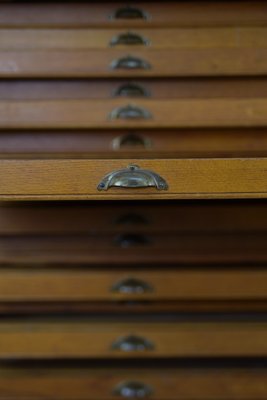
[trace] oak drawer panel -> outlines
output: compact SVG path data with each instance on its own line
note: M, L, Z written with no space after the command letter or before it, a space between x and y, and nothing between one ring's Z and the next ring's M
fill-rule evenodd
M0 399L7 400L54 399L56 392L58 400L107 400L118 399L127 397L119 394L121 389L134 386L133 383L138 383L139 388L146 388L150 394L146 396L152 399L189 400L250 400L254 398L266 400L267 396L267 373L265 368L234 368L216 367L212 368L198 367L184 368L167 367L163 369L147 368L103 368L65 368L25 367L1 368L0 387Z
M190 98L196 99L211 98L245 98L249 99L254 98L267 98L267 78L240 77L238 78L216 78L164 79L160 78L152 79L106 79L95 80L91 79L83 80L79 79L75 80L68 80L64 79L56 80L40 80L36 79L6 80L0 81L0 100L62 100L67 99L72 100L97 98L104 99L120 97L135 100L139 98L167 99Z
M263 27L226 27L222 28L218 27L208 27L210 28L148 29L137 29L130 33L126 30L110 29L38 29L0 29L1 40L0 45L0 50L18 50L22 51L29 50L69 50L73 51L85 49L107 49L111 47L118 48L122 47L127 51L137 48L141 49L146 46L148 52L152 49L170 49L174 48L177 51L183 48L233 48L237 49L242 48L262 48L267 47L265 39L267 32L267 28Z
M191 2L190 6L184 1L177 3L167 1L163 3L157 2L135 2L135 7L141 11L141 18L110 18L121 8L126 6L125 2L91 2L87 4L79 2L48 4L43 2L39 2L22 4L1 4L0 22L0 26L5 27L75 27L102 26L110 28L114 26L130 27L181 26L214 26L237 25L248 26L256 24L262 25L266 25L267 20L266 15L266 1L255 1L251 3L240 1L235 1L231 2L231 7L222 1L214 3L203 1L200 3L197 1ZM142 11L145 15L142 19Z
M41 159L54 158L85 158L89 159L106 158L114 158L119 159L124 158L163 158L234 157L265 157L267 153L267 128L253 129L217 129L194 129L136 130L132 129L126 130L84 130L60 131L56 130L34 131L30 130L14 131L0 130L0 158L24 158L33 159L37 157Z
M118 270L110 269L86 270L76 266L72 270L63 268L43 269L42 267L0 268L0 302L66 302L107 301L112 302L120 300L153 301L239 301L267 301L267 271L253 266L237 269L233 266L227 268L217 267L212 270L203 268L193 269L168 269L165 265L163 269L152 270L124 269Z
M89 129L94 128L103 129L160 128L238 128L267 127L267 99L256 98L254 99L205 99L165 100L143 99L132 102L119 99L83 100L21 101L0 101L0 129Z
M163 322L159 323L153 322L149 323L101 322L73 320L69 322L39 321L31 322L28 318L27 322L1 322L0 329L0 359L58 359L119 358L187 357L267 357L267 324L263 322L256 322L252 323L246 322L233 323L229 322Z
M67 235L29 236L25 235L15 236L0 236L0 261L2 265L27 265L40 264L53 266L58 265L72 265L76 264L87 265L111 265L135 268L146 265L162 267L162 264L168 265L208 265L213 267L219 264L223 266L232 264L239 265L266 265L267 261L266 242L266 234L261 233L233 234L223 234L212 232L208 233L188 234L183 233L176 235L172 233L160 235L150 234L146 235L134 234L128 231L124 234L118 235Z
M234 48L223 48L184 48L178 51L173 49L150 49L133 50L107 49L77 50L73 51L67 50L39 50L33 51L29 50L21 51L4 50L0 51L0 77L5 78L84 78L149 77L160 77L221 76L246 76L250 75L267 76L267 48L254 47ZM131 58L139 60L132 63ZM131 65L125 67L125 56L127 65Z
M99 234L113 234L129 232L150 233L157 234L161 233L202 234L206 233L236 234L247 233L264 234L267 230L267 203L263 201L253 201L223 202L214 200L212 203L203 201L198 203L186 201L177 203L172 201L163 203L147 202L121 203L107 202L103 203L93 202L83 204L74 202L70 204L62 203L18 203L0 203L0 235L33 235L78 234L82 235Z
M31 199L110 199L148 199L189 198L213 198L266 197L267 189L267 160L263 158L253 158L241 159L180 159L144 160L132 160L131 166L138 164L141 170L134 173L139 177L147 177L147 173L142 171L151 171L164 179L168 186L167 190L159 190L154 187L137 188L117 187L111 187L107 190L102 190L103 178L122 169L127 179L132 179L131 167L125 170L130 161L126 160L19 160L13 159L0 161L0 200ZM110 181L110 185L121 185L120 181L116 177ZM109 185L108 177L105 184Z

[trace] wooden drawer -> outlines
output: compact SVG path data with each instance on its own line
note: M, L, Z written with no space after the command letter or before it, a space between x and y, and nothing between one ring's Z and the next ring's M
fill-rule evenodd
M27 322L15 322L17 321L1 322L0 329L0 359L4 360L17 359L63 359L114 358L144 358L167 357L174 358L181 357L267 357L267 324L263 322L209 322L137 322L133 323L119 322L100 322L86 319L57 322L52 320L42 321L31 321L28 317Z
M159 77L154 79L106 79L95 80L91 79L81 80L82 79L72 80L61 79L59 80L40 80L36 79L30 80L25 79L17 80L6 80L0 81L0 96L1 100L16 100L20 101L33 100L58 100L97 99L109 99L118 97L132 99L144 98L163 99L201 99L208 98L233 99L244 98L248 99L259 98L267 98L267 79L263 77L259 78L248 77L242 78L199 78L181 79L177 78L169 79L163 79Z
M169 201L162 203L133 201L135 203L108 202L102 203L92 202L83 204L74 202L70 204L64 203L10 203L0 203L0 236L23 235L52 235L59 234L66 235L71 234L75 235L112 234L129 232L150 233L157 234L161 233L188 234L212 234L216 232L222 234L265 234L267 230L267 203L263 201L249 201L223 202L214 200L212 203L208 201L194 202L177 202Z
M265 157L267 153L267 133L266 128L256 129L206 129L146 130L139 130L131 129L122 131L118 130L66 131L44 130L34 131L30 130L14 131L0 131L0 158L49 158L88 158L92 159L101 158L148 158L175 158L222 157Z
M163 234L159 235L153 234L146 235L134 234L126 231L123 235L67 235L29 236L25 235L17 236L0 236L0 261L2 265L31 265L35 263L45 265L66 264L101 265L130 266L134 269L146 265L154 266L171 265L208 265L214 267L214 264L226 265L227 264L244 265L266 264L267 260L266 243L266 233L234 234L220 234L215 232L192 234Z
M44 50L27 50L23 51L7 50L0 50L1 63L0 68L0 78L7 78L106 78L121 77L125 78L134 77L160 77L223 76L245 76L254 75L262 76L267 74L267 47L214 48L204 47L202 48L183 48L178 51L173 49L150 50L146 49L135 50L107 49L77 50L73 51L63 50L58 51Z
M91 2L88 4L80 2L60 3L52 4L42 3L11 4L5 3L1 4L0 23L0 27L76 27L101 26L110 28L119 26L127 28L129 27L182 26L215 26L236 25L247 26L256 24L262 25L267 23L266 12L266 3L263 1L256 1L251 4L241 1L232 1L230 7L222 1L214 3L204 1L200 3L196 1L192 2L189 7L187 2L183 1L178 3L168 2L141 2L137 1L134 8L138 8L139 13L135 14L135 18L124 18L125 14L120 13L119 18L115 16L117 11L128 6L123 2ZM51 7L54 11L51 15Z
M68 100L8 101L0 101L0 129L84 129L98 128L107 129L166 128L238 128L267 127L267 118L266 114L267 104L266 98L240 99L226 99L180 99L176 100L170 99L163 100L149 99L139 99L132 101L121 99Z
M126 168L129 164L128 160L34 160L4 159L0 160L0 200L31 199L107 199L142 199L195 198L211 198L266 197L267 189L267 162L265 158L256 158L241 159L187 159L133 160L130 167ZM161 185L167 190L159 190L148 185ZM145 188L127 187L123 186L135 186L140 184L150 186ZM157 174L152 181L147 170ZM117 172L123 170L123 182ZM162 177L168 185L168 188L164 183L158 176ZM115 174L110 181L110 173ZM108 185L112 186L108 190L104 190ZM142 170L137 169L134 165L138 165Z
M125 50L147 47L147 50L173 48L177 51L184 48L233 48L237 49L242 48L262 48L266 47L266 42L264 39L267 33L267 28L259 26L260 27L219 27L197 28L177 28L169 29L164 27L163 29L137 29L130 33L126 30L118 29L42 29L1 29L1 35L0 50L17 50L21 51L30 50L68 50L73 51L85 49L107 49L111 47L121 47Z
M27 267L0 268L0 303L21 302L82 302L95 301L108 302L133 300L138 301L177 301L181 302L190 301L200 302L211 301L251 302L267 300L267 270L253 266L245 268L230 266L226 268L218 267L211 269L201 267L196 269L188 268L171 269L165 266L161 269L119 269L83 269L76 265L73 269L57 268L44 268L36 266Z
M132 398L139 398L135 393L138 388L143 393L145 398L157 399L190 400L248 400L255 398L262 400L267 400L267 373L265 368L233 368L217 367L212 368L198 367L184 368L166 367L161 369L138 367L132 369L119 367L112 369L106 367L102 369L93 367L89 368L59 368L31 367L1 367L0 388L0 399L7 400L53 399L56 392L57 400L93 400L97 399L101 400L127 398L127 387L132 394Z

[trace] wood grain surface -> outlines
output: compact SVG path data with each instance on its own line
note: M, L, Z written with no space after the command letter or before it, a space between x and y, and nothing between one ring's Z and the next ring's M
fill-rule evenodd
M133 358L137 356L141 358L168 357L172 358L179 357L265 357L267 353L267 324L263 322L170 322L145 322L137 322L131 323L106 321L101 322L90 320L78 319L69 322L48 320L43 322L32 321L28 318L26 322L10 321L0 323L0 359L60 359L117 358ZM153 348L149 350L126 351L112 348L114 342L132 335L151 341Z
M47 49L60 50L65 49L69 50L86 49L106 49L110 47L121 47L128 51L132 48L141 48L147 46L147 50L158 48L174 48L178 50L182 48L205 48L209 47L238 48L247 47L252 48L263 47L267 47L265 38L267 34L267 27L221 27L174 29L169 29L165 27L162 29L136 29L133 33L144 39L148 43L134 45L128 44L116 44L116 40L120 35L127 34L127 30L109 29L32 29L1 29L0 50L38 50Z
M213 48L183 48L178 51L174 49L153 49L127 50L111 48L107 49L77 50L73 51L67 50L39 50L34 51L28 50L0 50L0 78L77 78L148 77L165 77L226 76L266 76L267 70L267 47ZM151 66L147 69L139 68L130 69L113 68L114 62L129 55L144 60Z
M251 201L240 200L232 202L212 201L191 202L173 201L160 203L156 202L136 202L130 203L110 202L100 203L96 202L82 203L73 202L69 203L44 203L40 202L30 203L0 203L0 236L25 235L68 235L113 234L129 232L150 233L157 234L161 233L186 234L205 234L209 233L232 234L265 234L267 230L267 204L265 200Z
M261 25L266 25L267 20L266 15L266 1L260 1L246 2L235 0L231 2L231 7L223 1L216 1L216 3L208 1L202 1L201 4L197 1L193 1L189 3L186 1L175 3L167 1L163 4L159 2L137 2L136 6L148 15L148 19L114 19L110 18L118 9L125 6L125 2L90 2L90 4L79 2L73 2L53 5L53 16L51 16L51 5L44 2L20 4L5 3L1 4L0 23L0 27L82 27L99 26L112 28L118 26L127 28L132 27L187 26L234 26L238 24L242 26Z
M120 270L108 269L83 269L76 267L69 269L55 267L48 270L37 266L17 268L0 268L0 302L59 302L106 301L131 300L142 301L146 300L153 301L243 301L267 301L267 271L251 265L245 269L233 267L208 269L204 267L196 269L168 269L165 265L162 270L145 269L141 271L125 268ZM113 290L116 284L126 285L129 279L135 279L140 284L148 284L150 289L146 292L141 290L134 293Z
M121 383L136 382L149 386L152 391L150 398L154 399L195 400L215 400L250 400L254 398L261 400L267 400L267 374L266 369L254 368L211 368L177 368L151 369L142 367L130 369L120 368L111 369L106 367L102 370L94 368L39 368L32 368L28 367L11 369L2 367L0 381L0 399L7 400L29 400L33 398L37 400L42 399L53 400L56 392L57 400L93 400L97 399L104 400L121 398L114 394L114 389Z
M267 127L267 98L257 98L249 99L243 98L241 99L190 99L168 100L140 99L133 101L126 99L63 100L15 101L0 101L0 129L86 129L101 128L116 129L157 128L238 128ZM114 113L129 106L145 111L151 114L147 117L141 115L136 117L118 116L113 116Z
M253 158L241 159L173 159L151 160L131 160L131 164L136 164L145 169L151 170L160 175L166 180L169 186L168 190L160 191L155 188L134 189L113 187L106 191L98 191L97 187L104 177L109 173L126 168L130 160L15 160L0 160L0 200L31 199L126 199L213 198L255 198L266 197L267 189L267 162L265 158Z

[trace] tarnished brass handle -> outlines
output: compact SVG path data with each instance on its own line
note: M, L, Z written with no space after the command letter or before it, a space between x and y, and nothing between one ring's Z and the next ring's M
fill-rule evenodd
M152 114L146 109L133 105L129 104L129 105L123 107L119 107L111 111L108 118L113 120L116 119L148 119L152 118Z
M115 90L113 95L117 97L119 96L122 97L146 97L150 96L150 94L147 89L144 88L140 85L133 83L129 83L121 85L119 88L118 88Z
M141 19L145 20L149 19L149 17L148 13L138 8L130 6L128 6L121 8L117 9L114 13L111 14L109 18L113 20L116 19Z
M154 290L152 286L148 283L142 280L135 278L127 278L117 282L112 286L111 291L115 293L128 294L139 294L150 293Z
M144 398L148 397L153 394L153 390L152 387L140 382L136 382L131 381L127 382L123 382L119 384L113 389L112 394L115 396L119 396L124 398L137 399Z
M110 46L123 45L142 45L146 46L150 44L150 41L142 36L138 34L130 32L126 32L113 37L110 42Z
M113 150L118 150L122 148L123 147L134 147L139 146L145 148L143 149L147 149L151 148L152 144L151 140L142 136L133 133L129 133L129 134L124 135L114 138L112 142L112 146Z
M120 338L114 342L111 346L112 350L117 350L125 352L137 352L150 351L155 349L155 347L153 343L147 339L145 338L133 335L131 335L124 337Z
M99 190L107 190L112 187L129 188L141 188L154 187L159 190L167 190L168 186L167 182L159 175L152 171L143 169L136 165L131 164L127 168L120 170L114 171L104 177L99 184L97 188Z
M110 65L111 70L112 69L127 69L129 70L142 69L144 70L151 69L151 65L146 61L137 57L136 57L129 55L128 56L117 59L112 61Z
M114 222L117 225L146 225L150 222L147 219L147 218L142 215L134 213L127 213L118 217Z
M116 244L123 248L127 248L135 246L146 245L148 245L151 241L145 236L140 234L130 233L125 233L120 235L115 238L115 244Z

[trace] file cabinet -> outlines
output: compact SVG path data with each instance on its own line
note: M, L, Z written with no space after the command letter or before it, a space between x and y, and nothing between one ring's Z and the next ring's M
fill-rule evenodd
M11 400L133 399L146 398L166 400L228 400L267 399L266 370L267 349L266 300L267 293L266 252L267 224L267 183L266 132L267 90L266 1L191 1L109 2L1 2L0 8L0 399Z

